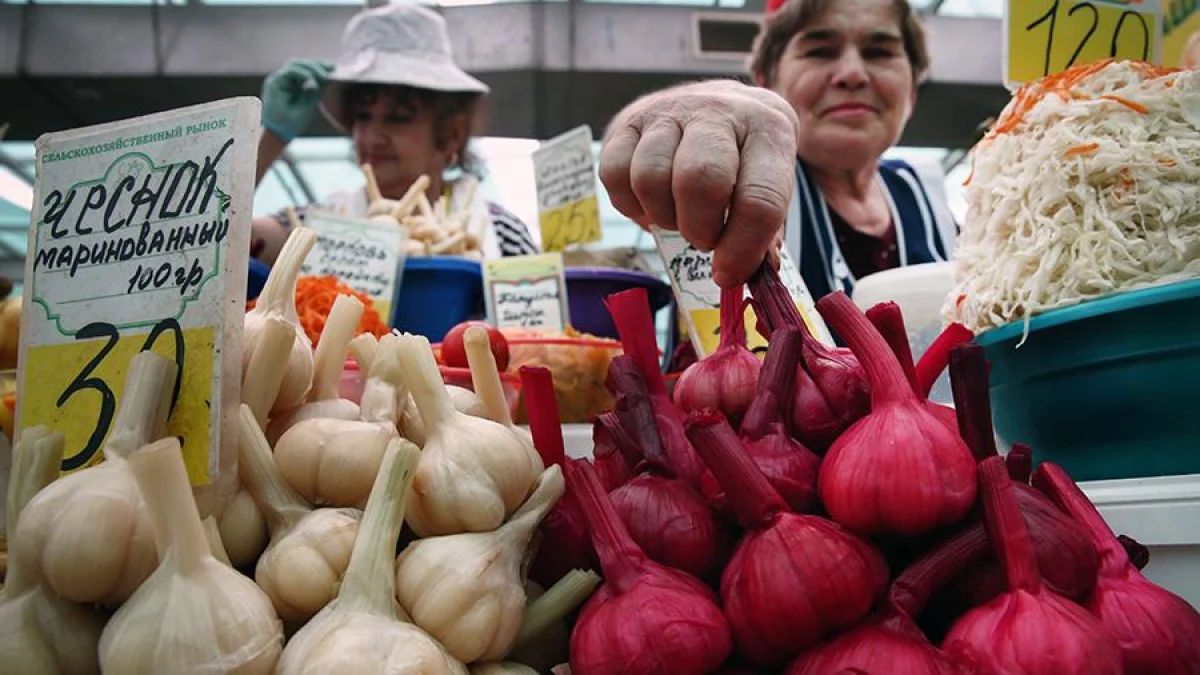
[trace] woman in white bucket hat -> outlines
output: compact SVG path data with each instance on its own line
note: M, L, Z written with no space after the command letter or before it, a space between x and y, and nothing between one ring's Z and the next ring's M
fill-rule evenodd
M353 17L344 32L342 54L335 65L309 60L294 60L266 79L263 94L263 133L259 154L259 178L281 153L286 144L310 124L318 109L334 126L350 135L359 164L370 164L384 198L399 199L422 174L428 176L430 202L446 195L452 212L470 206L475 217L491 220L481 249L486 257L527 255L538 252L526 226L515 216L468 189L454 189L466 180L448 184L442 176L457 169L465 177L471 174L467 149L475 110L489 88L454 64L444 18L420 4L387 4L363 10ZM287 236L288 219L281 214L254 219L251 253L264 262L272 263ZM333 194L313 207L365 218L369 206L365 187ZM472 204L464 204L472 192L476 195Z

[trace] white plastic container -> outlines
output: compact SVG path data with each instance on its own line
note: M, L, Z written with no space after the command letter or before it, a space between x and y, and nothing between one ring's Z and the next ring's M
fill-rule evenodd
M1200 475L1083 483L1081 487L1101 512L1115 532L1132 537L1150 549L1150 561L1143 573L1152 581L1180 596L1200 610ZM567 456L574 458L590 458L592 450L590 425L563 425Z

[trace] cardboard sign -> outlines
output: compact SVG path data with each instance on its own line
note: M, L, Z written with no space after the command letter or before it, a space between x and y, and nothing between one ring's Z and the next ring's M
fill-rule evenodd
M1004 10L1005 51L1004 56L1005 81L1013 86L1030 82L1075 66L1109 59L1160 62L1162 50L1162 0L1006 0Z
M710 354L719 346L720 289L712 279L712 254L699 251L684 240L678 232L652 228L659 252L667 271L678 305L682 309L693 346L700 359ZM785 251L781 251L780 276L793 299L810 333L824 343L832 346L834 342L823 320L815 309L814 301L790 255ZM767 340L757 332L757 317L752 308L747 307L745 315L748 348L758 353L765 353Z
M236 452L236 411L239 404L250 223L260 112L258 99L237 98L114 123L44 135L37 142L37 184L26 262L19 373L18 427L45 425L65 434L64 472L96 464L118 408L129 362L137 352L150 349L176 361L180 369L167 430L180 438L191 482L201 486L216 478L221 452Z
M568 323L568 313L563 258L558 252L531 256L525 256L486 260L483 264L486 303L489 317L498 328L520 328L559 332L564 331Z
M1169 67L1186 67L1185 51L1190 40L1200 32L1200 0L1162 0L1163 4L1163 53L1162 64Z
M561 251L574 244L584 244L601 240L602 236L596 186L595 159L592 147L592 132L585 124L544 143L533 153L533 160L539 207L539 217L543 250L548 252Z
M395 296L397 278L404 262L408 233L406 229L387 222L348 218L322 211L308 211L305 224L318 234L318 242L301 267L301 276L335 276L347 285L371 298L376 312L391 326L394 322L392 303Z

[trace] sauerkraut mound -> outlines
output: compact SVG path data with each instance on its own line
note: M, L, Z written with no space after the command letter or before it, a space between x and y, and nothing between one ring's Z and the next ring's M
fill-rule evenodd
M1019 90L986 137L973 150L973 175L968 181L968 213L956 246L956 288L948 297L943 315L978 332L1016 321L1026 321L1038 313L1124 291L1200 277L1200 72L1162 69L1138 62L1108 62L1078 68L1040 80Z

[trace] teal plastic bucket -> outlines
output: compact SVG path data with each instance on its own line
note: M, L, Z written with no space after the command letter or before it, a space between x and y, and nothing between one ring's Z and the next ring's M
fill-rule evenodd
M1032 446L1037 460L1052 461L1064 467L1077 482L1172 475L1200 474L1200 307L1200 279L1121 294L1051 311L1031 319L1027 341L1020 347L1024 325L1018 321L976 336L991 365L990 381L995 429L1006 446L1018 441Z

